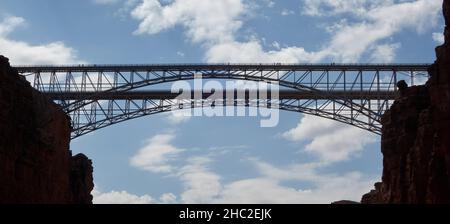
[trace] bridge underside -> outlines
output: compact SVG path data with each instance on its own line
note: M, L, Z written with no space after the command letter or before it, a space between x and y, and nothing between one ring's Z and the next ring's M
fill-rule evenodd
M60 104L72 120L73 131L72 138L76 138L99 129L132 119L159 113L182 109L234 106L253 107L262 107L304 113L331 119L361 128L377 134L381 133L380 119L382 115L390 106L397 95L396 81L403 80L412 85L423 82L428 78L427 65L281 65L174 65L100 66L46 66L16 67L32 84L36 89L46 94L51 99ZM180 81L196 80L200 77L204 79L253 81L267 83L282 87L274 100L270 93L264 98L251 98L245 93L231 99L219 98L211 99L211 93L199 93L191 92L191 96L200 95L200 98L177 99L178 94L165 90L155 90L158 85Z
M87 99L106 100L144 100L167 99L174 99L180 96L180 93L176 93L166 90L148 90L146 91L109 92L104 92L100 93L94 92L69 92L65 93L59 92L47 92L44 94L51 99L62 101L67 100L72 101L70 100L78 101ZM277 98L286 100L290 99L305 100L311 99L312 100L337 100L345 98L351 100L365 99L372 100L393 100L398 96L397 92L385 91L376 92L364 91L330 91L328 95L323 94L323 95L310 91L281 90L277 92ZM212 97L213 93L207 93L200 91L191 91L189 99L193 99L197 95L204 99ZM243 95L242 99L250 99L250 91L234 91L232 99L238 99L238 95ZM221 94L224 98L230 93L224 90ZM272 94L269 90L266 95L269 98L273 98Z

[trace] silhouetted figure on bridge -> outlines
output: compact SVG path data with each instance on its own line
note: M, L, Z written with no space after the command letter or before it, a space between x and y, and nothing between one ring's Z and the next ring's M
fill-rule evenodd
M406 81L404 80L402 80L398 82L397 85L399 92L400 90L400 95L403 96L404 94L404 93L408 87L408 85Z
M398 82L397 85L398 88L401 92L407 89L408 87L408 85L405 80L402 80Z

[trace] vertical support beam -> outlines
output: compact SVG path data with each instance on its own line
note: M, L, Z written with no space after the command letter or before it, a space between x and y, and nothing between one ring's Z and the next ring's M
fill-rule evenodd
M87 77L86 77L87 75L85 71L83 71L82 74L82 79L81 88L81 92L86 92L86 85L87 87L86 81Z
M50 78L49 82L50 82L49 84L48 91L53 92L55 92L57 79L56 74L55 70L54 72L53 70L50 74L50 75L49 79Z
M360 75L359 73L360 77L360 91L363 92L364 88L363 75L363 71L361 70L359 71ZM360 105L364 105L364 100L365 99L361 98Z
M41 76L40 72L36 72L34 78L34 80L33 87L38 90L41 91L40 86L40 82Z
M380 72L378 69L376 72L376 80L377 92L380 92L381 90L380 76ZM380 110L378 109L382 108L380 96L378 96L377 99L377 108L378 106L377 110Z
M97 103L98 105L99 103L98 101L94 101L96 102L91 103L90 110L90 122L95 124L96 122L97 107Z
M346 70L344 70L343 73L343 80L344 88L343 86L344 89L344 93L346 90Z
M119 86L118 81L118 73L116 70L114 73L113 86L113 88L118 88L118 84Z
M373 110L371 109L372 107L371 108L372 101L373 100L368 100L368 106L369 110ZM371 124L372 124L372 120L371 116L368 116L368 123Z
M65 80L65 84L64 91L70 91L70 85L71 75L71 71L67 71L66 74Z
M99 71L98 74L97 81L97 85L96 92L101 92L103 88L103 79L102 81L103 76L103 72Z
M108 105L109 103L108 108L108 112L110 117L113 117L115 115L114 112L114 100L109 100Z
M329 70L326 70L326 74L327 78L326 76L327 82L327 92L331 91L330 90L330 83L329 74Z
M397 83L398 83L397 75L397 71L395 69L393 72L394 87L394 91L398 91Z

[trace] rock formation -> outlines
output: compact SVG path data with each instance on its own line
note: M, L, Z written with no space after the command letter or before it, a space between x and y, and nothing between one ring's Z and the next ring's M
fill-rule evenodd
M375 184L375 190L363 196L362 203L413 203L417 204L428 203L450 203L450 26L450 0L444 0L444 15L446 23L445 34L445 43L436 49L437 61L428 69L432 78L423 86L403 87L400 96L382 118L382 136L381 145L383 156L383 171L382 182Z
M29 83L10 66L7 58L0 56L0 203L92 203L92 197L90 193L93 188L92 167L91 161L85 155L79 155L72 157L69 147L71 129L69 119L59 107L37 91L32 88Z

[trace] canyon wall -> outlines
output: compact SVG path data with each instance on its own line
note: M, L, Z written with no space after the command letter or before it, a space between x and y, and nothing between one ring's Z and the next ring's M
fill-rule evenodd
M92 197L90 193L93 189L92 164L88 158L81 154L73 157L69 149L70 143L70 134L71 130L69 117L67 117L60 107L32 88L29 83L10 66L7 58L0 56L0 203L77 203L81 204L92 203Z
M382 119L382 136L381 145L383 156L383 171L382 182L375 184L375 190L363 196L362 203L412 203L417 204L428 203L433 204L450 203L450 26L450 0L444 0L444 16L447 25L445 29L445 43L436 49L437 61L428 69L431 77L425 85L406 88L401 90L401 96L395 102L390 110L386 112Z

